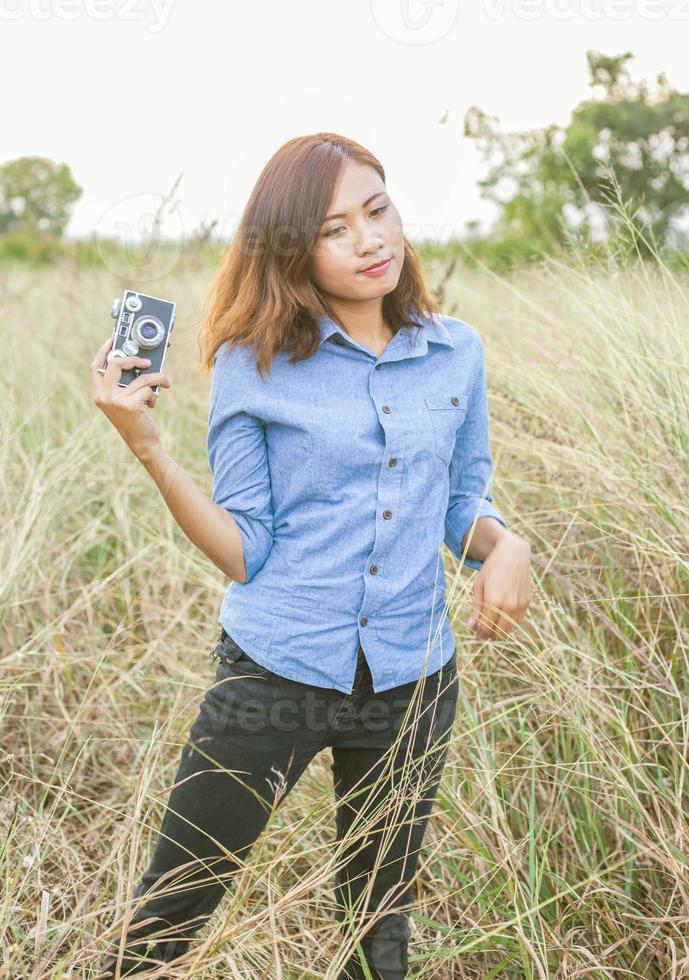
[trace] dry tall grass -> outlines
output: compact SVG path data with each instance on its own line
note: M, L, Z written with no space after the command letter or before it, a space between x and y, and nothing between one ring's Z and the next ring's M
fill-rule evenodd
M689 728L689 412L687 334L689 286L660 267L590 266L575 256L505 278L459 270L447 286L442 306L480 329L487 352L496 499L510 521L533 541L535 596L525 627L498 641L476 642L465 626L472 578L445 552L460 674L460 698L451 753L424 848L410 957L415 977L429 978L689 977L689 851L687 779ZM125 283L108 271L81 273L64 269L0 269L4 398L2 455L2 800L4 897L0 909L2 978L93 977L104 936L144 868L188 726L212 674L207 655L215 640L217 613L226 581L176 526L149 477L91 401L88 363L110 330L109 305ZM216 913L189 976L331 977L336 947L329 902L334 813L328 758L321 754L277 812L226 902ZM178 320L167 366L175 388L161 395L156 413L167 450L210 491L205 449L207 382L197 369L195 333L209 271L180 262L167 276L140 287L178 300Z

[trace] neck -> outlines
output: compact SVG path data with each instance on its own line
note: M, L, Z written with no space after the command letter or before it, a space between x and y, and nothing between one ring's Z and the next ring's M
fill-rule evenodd
M340 300L328 300L332 312L345 330L354 340L365 345L375 346L382 341L390 340L393 332L383 317L382 299L378 298L369 302L347 303Z

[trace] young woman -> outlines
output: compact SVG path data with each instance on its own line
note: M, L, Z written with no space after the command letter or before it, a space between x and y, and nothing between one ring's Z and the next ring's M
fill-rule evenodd
M476 330L462 320L438 313L386 185L382 164L362 146L336 134L320 133L290 140L273 155L260 176L215 282L201 336L204 368L212 371L207 449L214 483L210 500L164 451L153 415L152 383L171 386L163 374L142 375L122 390L116 384L122 369L145 364L137 355L115 360L99 373L111 343L106 341L91 364L94 399L159 486L165 502L185 533L231 580L220 609L217 675L190 730L152 859L136 890L139 905L120 944L103 962L104 975L127 975L179 957L218 903L273 811L320 750L330 747L336 804L335 908L347 945L337 977L398 979L407 975L408 916L421 844L445 762L457 698L456 646L445 608L441 543L477 572L470 626L480 639L504 635L524 618L531 596L529 542L509 530L490 493L491 466L482 340Z

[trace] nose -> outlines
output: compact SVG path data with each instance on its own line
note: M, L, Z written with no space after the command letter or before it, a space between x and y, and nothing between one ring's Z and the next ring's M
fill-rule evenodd
M366 226L357 234L355 246L358 257L365 257L369 254L378 252L384 243L384 241L379 229L368 226Z

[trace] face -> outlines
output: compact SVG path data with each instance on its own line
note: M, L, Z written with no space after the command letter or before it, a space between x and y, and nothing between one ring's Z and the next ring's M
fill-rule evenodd
M311 278L320 291L329 298L342 301L360 301L375 300L394 290L400 277L404 259L404 240L401 218L379 174L370 166L349 160L344 165L324 222L318 231L312 255ZM364 275L362 269L386 259L392 260L380 275Z

